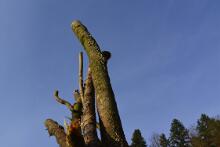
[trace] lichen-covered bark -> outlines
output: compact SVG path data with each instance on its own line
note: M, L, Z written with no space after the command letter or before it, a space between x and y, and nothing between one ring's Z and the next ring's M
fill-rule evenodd
M100 147L100 145L96 130L96 122L95 105L95 96L94 89L92 81L92 76L90 66L88 69L88 73L85 85L84 97L83 108L82 126L83 135L85 143L87 147Z
M72 25L72 28L75 34L80 41L86 51L89 58L90 65L92 73L93 84L94 84L97 103L97 106L100 118L103 125L102 130L102 141L105 145L107 147L128 147L122 127L120 118L119 116L114 94L111 85L110 80L105 62L105 59L98 45L95 40L88 31L87 28L78 21L74 21Z
M60 99L59 92L57 89L54 94L54 96L57 102L64 105L71 111L73 110L73 108L71 104L67 101L61 98Z
M83 104L84 93L83 80L83 52L80 52L79 57L79 87L80 99Z
M56 138L57 143L61 146L59 147L69 147L66 143L66 135L63 127L61 126L56 122L51 119L47 119L45 122L45 126L47 129L50 136L55 136Z

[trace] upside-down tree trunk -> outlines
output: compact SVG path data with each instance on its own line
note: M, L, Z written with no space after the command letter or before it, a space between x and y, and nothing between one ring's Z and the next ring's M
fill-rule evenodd
M89 58L89 61L92 74L92 78L95 90L97 105L98 112L101 122L100 121L101 127L101 131L102 141L105 146L106 147L128 147L128 146L123 130L116 103L114 94L111 85L106 63L107 62L104 56L95 40L88 31L86 27L80 22L75 20L72 24L72 28L75 34L80 41L84 48Z

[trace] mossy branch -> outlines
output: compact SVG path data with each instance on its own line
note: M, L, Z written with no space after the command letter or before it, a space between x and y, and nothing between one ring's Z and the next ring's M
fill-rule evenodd
M122 127L120 118L119 116L114 94L111 85L110 80L107 69L105 58L94 38L92 36L88 31L86 27L80 22L75 20L72 24L72 29L75 34L83 46L89 58L89 61L91 69L93 82L95 90L98 111L101 121L103 125L101 132L102 134L102 141L105 145L107 147L128 147Z
M65 105L71 112L73 109L73 108L71 104L67 101L59 97L59 92L57 89L54 93L54 96L57 102L60 102L58 103Z
M47 119L45 122L45 126L47 129L50 136L55 136L56 138L57 143L61 146L59 147L69 147L66 143L66 135L63 127L60 125L55 121L51 119Z

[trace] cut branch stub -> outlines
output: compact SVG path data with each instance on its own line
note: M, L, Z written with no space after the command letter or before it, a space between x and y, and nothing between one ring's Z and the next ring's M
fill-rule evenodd
M74 93L74 98L76 102L82 102L81 99L80 94L78 90L75 90Z
M99 116L103 125L103 127L101 127L101 131L102 141L105 145L107 147L128 147L122 127L121 122L119 115L115 98L111 85L106 65L106 60L98 45L95 40L88 31L86 27L80 22L75 20L72 24L72 29L75 34L80 41L84 48L89 58L89 61L92 73L92 77L96 95L97 105Z

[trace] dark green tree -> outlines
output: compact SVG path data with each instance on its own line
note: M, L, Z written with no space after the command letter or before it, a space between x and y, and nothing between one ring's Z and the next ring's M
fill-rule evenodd
M211 118L205 114L202 114L200 118L197 122L196 130L196 134L192 136L191 141L193 146L198 146L205 147L209 146L210 147L219 147L220 145L220 120L213 118Z
M189 135L188 131L180 121L176 119L173 119L172 124L171 122L170 136L169 141L170 139L170 146L173 147L190 147L190 144Z
M134 130L134 132L132 138L132 142L131 147L147 147L146 141L145 140L142 136L141 131L138 129Z
M160 144L161 147L169 147L169 141L166 137L164 133L163 132L160 136L159 140Z
M204 138L209 138L206 136L210 133L208 133L208 128L211 121L211 118L208 118L210 117L205 114L202 114L200 118L197 122L197 127L196 128L201 136Z

